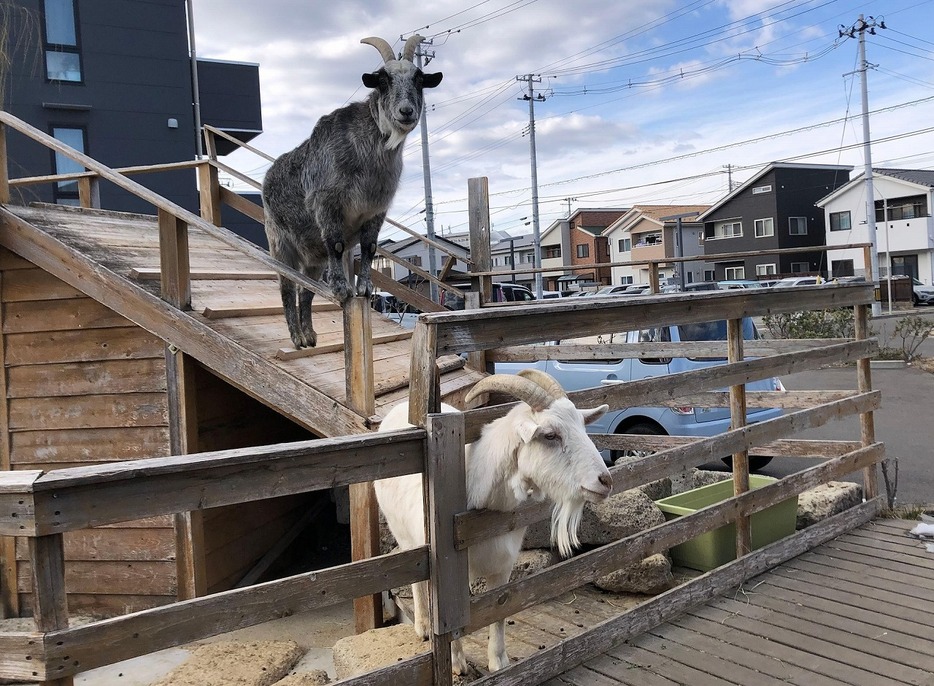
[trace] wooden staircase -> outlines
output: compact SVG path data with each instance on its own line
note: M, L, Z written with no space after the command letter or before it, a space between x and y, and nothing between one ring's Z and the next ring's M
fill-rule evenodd
M276 274L263 263L225 243L196 226L188 226L191 310L181 310L162 300L160 280L160 244L158 219L153 216L49 205L27 207L7 205L0 208L0 244L28 260L164 340L254 398L323 438L370 431L387 409L408 396L412 334L382 314L370 311L375 418L362 415L347 398L344 317L340 307L319 297L314 304L318 347L297 352L291 345L282 311ZM482 375L465 367L463 358L450 356L439 359L442 396L451 399L463 393Z

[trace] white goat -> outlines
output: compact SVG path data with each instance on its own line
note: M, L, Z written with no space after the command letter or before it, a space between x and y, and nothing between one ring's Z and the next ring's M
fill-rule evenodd
M466 487L468 508L512 511L525 501L549 498L554 502L551 531L552 540L562 555L567 557L578 544L577 532L585 502L601 502L611 493L612 479L599 452L586 434L585 425L601 417L609 409L607 405L587 410L577 409L554 379L539 370L524 370L518 375L493 375L478 382L466 397L467 402L485 392L504 392L524 401L510 410L508 414L483 427L481 438L466 446ZM375 482L377 498L392 533L403 550L425 545L425 521L421 475L415 474ZM489 589L507 583L521 548L525 528L489 538L468 548L470 581L484 576ZM492 672L510 664L505 648L504 619L489 626L488 665ZM415 632L424 640L430 633L427 581L413 584ZM409 426L407 402L390 410L380 426L381 431ZM452 644L453 672L463 675L468 667L459 640ZM443 404L442 412L458 412L455 408Z

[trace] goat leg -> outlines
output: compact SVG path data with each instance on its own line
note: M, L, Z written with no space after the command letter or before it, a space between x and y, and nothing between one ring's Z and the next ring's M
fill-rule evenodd
M360 296L369 297L373 291L371 272L371 267L376 251L378 243L378 235L385 218L385 213L381 213L363 223L360 230L360 265L356 288L356 293Z
M506 649L505 636L505 620L499 620L489 626L488 657L488 667L491 672L500 670L508 666L510 662ZM504 573L488 573L486 578L488 590L500 586L508 582L511 572L511 568Z
M314 296L314 292L304 288L298 288L298 307L299 335L303 340L306 347L315 347L317 340L316 333L313 328L312 323L312 303Z
M298 349L315 345L315 339L313 335L310 343L303 333L299 320L300 316L298 308L298 287L290 280L280 275L280 290L286 322L294 346ZM309 328L310 326L310 304L309 306Z

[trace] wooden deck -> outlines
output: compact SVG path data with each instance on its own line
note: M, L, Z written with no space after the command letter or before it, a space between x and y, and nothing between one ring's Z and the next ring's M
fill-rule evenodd
M194 227L189 227L192 309L186 312L158 310L160 250L156 217L54 206L8 206L4 245L80 291L84 292L197 359L203 365L294 421L325 437L360 433L372 429L368 417L362 417L351 408L346 395L344 324L340 307L319 297L314 302L314 323L318 336L318 347L297 352L291 344L284 320L276 275L261 263ZM408 397L411 333L381 314L371 312L376 415ZM482 376L464 367L464 359L451 355L439 360L443 395L455 398L467 390Z
M723 686L774 686L792 684L803 686L833 686L934 685L934 557L921 542L905 534L916 522L878 518L746 582L740 587L613 648L545 683L549 686ZM506 631L513 657L525 657L620 612L612 595L585 591L570 594L518 616ZM471 637L467 655L475 655L482 646Z

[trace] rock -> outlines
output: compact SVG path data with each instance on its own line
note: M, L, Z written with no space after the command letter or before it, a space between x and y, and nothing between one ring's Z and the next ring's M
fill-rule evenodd
M666 555L660 554L655 554L634 565L618 570L598 579L594 582L596 586L606 591L617 593L635 593L653 595L664 592L672 586L673 580L670 561Z
M690 488L697 488L732 479L732 473L721 471L695 469L693 473L693 486Z
M800 530L856 505L862 502L863 497L862 488L859 484L847 482L836 482L832 481L799 494L796 524L796 528Z
M652 500L638 489L632 489L621 493L612 495L600 504L586 504L579 531L581 544L587 546L600 546L665 522L664 516ZM529 527L524 542L524 548L550 548L550 520L546 520Z
M389 627L370 630L360 634L339 639L333 646L333 657L336 675L339 680L366 673L381 667L385 667L430 650L430 642L419 639L411 625L401 624Z
M292 674L281 680L275 683L275 686L324 686L331 683L326 671L322 670L313 670L315 671Z
M294 641L225 641L199 646L190 657L153 686L269 686L284 678L301 658L305 651Z
M657 500L672 495L672 481L668 476L659 480L653 481L638 487L638 489L647 495L651 500ZM642 458L631 456L623 456L618 458L614 462L614 466L618 466L642 459Z
M521 550L510 576L510 582L523 578L552 565L559 559L557 554L549 549ZM471 584L471 593L477 595L485 592L487 588L485 579L481 577Z

